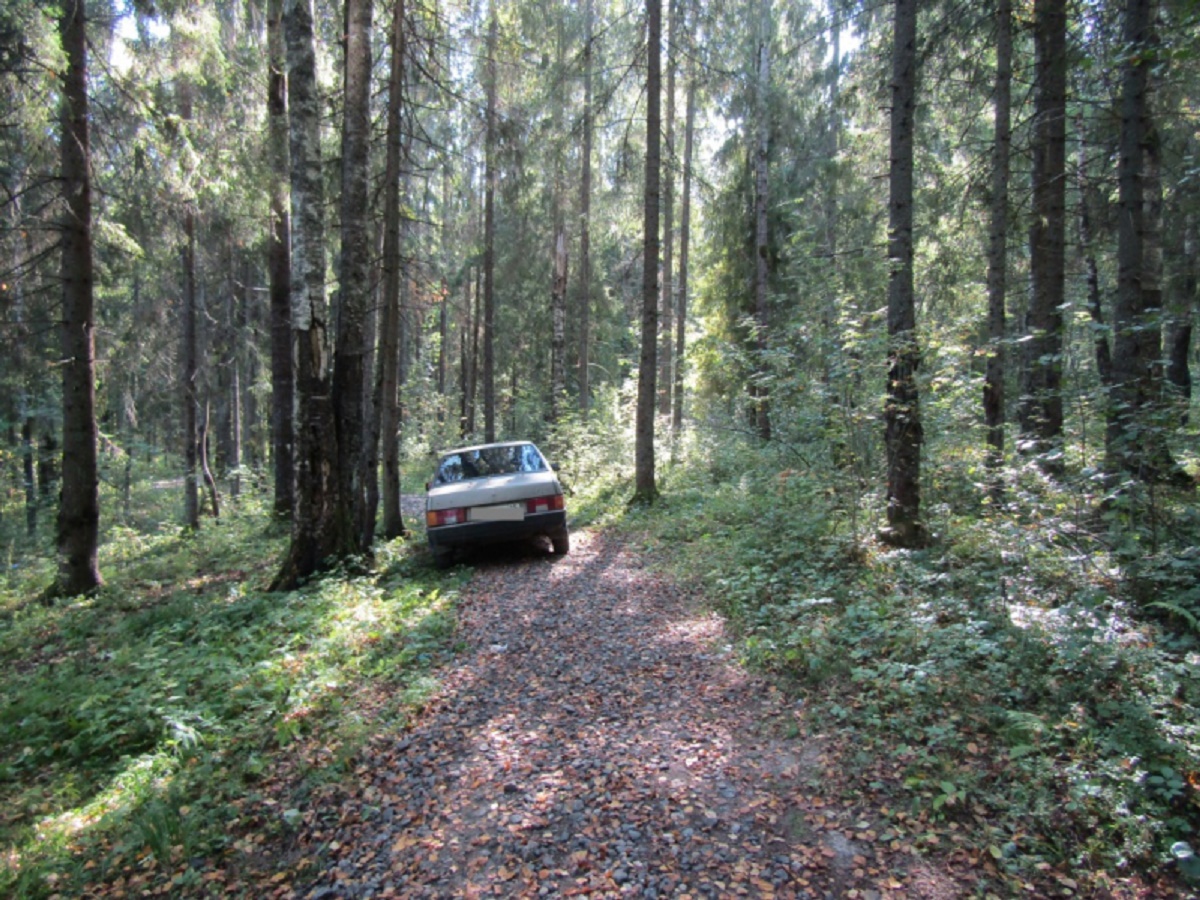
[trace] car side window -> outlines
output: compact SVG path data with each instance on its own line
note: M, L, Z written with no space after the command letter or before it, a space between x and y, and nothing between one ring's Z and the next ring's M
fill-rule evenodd
M531 444L525 444L518 448L520 454L519 471L526 472L533 472L544 471L546 467L543 459L535 447Z

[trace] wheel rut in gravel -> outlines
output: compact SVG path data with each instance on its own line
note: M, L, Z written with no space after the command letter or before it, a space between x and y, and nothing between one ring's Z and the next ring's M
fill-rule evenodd
M842 896L862 879L880 875L869 840L856 840L853 831L814 829L813 809L801 805L798 788L821 766L819 744L782 739L779 725L794 713L782 696L747 674L728 655L722 621L667 577L647 567L643 552L606 533L577 533L571 556L481 559L460 603L460 636L468 647L443 673L439 693L407 732L380 736L365 747L350 790L362 799L361 814L321 833L300 836L301 844L316 849L321 876L295 895L309 897L473 897L477 896L798 897Z

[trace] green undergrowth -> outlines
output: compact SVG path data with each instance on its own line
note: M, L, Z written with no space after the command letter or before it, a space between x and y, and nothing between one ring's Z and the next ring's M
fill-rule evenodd
M276 820L254 825L259 832L288 828L287 792L306 791L341 774L369 735L400 724L432 687L431 671L453 645L456 594L464 573L439 574L402 540L380 545L367 574L331 573L290 594L264 590L283 555L287 537L253 497L244 498L190 536L173 526L111 526L100 556L106 585L93 599L80 598L48 608L32 601L49 576L49 562L26 556L0 587L0 777L0 896L77 895L90 882L159 877L183 887L200 873L187 861L223 853L237 839L242 815L267 796L281 800Z
M1027 473L1013 478L1003 510L993 507L965 480L930 492L937 542L921 552L890 549L876 541L869 527L880 524L880 496L856 497L852 508L833 468L737 467L737 450L706 452L666 473L662 501L625 521L655 544L686 577L697 578L733 625L742 657L796 697L804 711L793 727L796 738L820 734L845 750L844 799L905 811L909 819L966 833L997 886L1051 872L1090 873L1097 883L1132 873L1192 882L1197 874L1191 853L1200 821L1200 597L1200 522L1191 496L1154 498L1154 522L1131 491L1107 507Z

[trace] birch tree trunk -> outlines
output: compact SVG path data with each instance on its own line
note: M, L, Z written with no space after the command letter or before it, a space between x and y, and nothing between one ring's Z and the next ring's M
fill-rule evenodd
M675 319L674 387L673 391L672 428L677 434L682 428L684 405L684 366L686 346L686 322L688 311L692 177L692 164L696 107L696 77L693 60L689 55L688 66L688 81L685 118L684 149L682 164L683 178L681 205L679 282L677 290L678 302Z
M269 64L268 99L268 151L271 182L269 245L268 250L270 327L271 343L271 452L274 487L273 513L280 518L291 518L294 504L294 352L290 292L290 226L287 174L289 170L286 62L286 51L283 29L283 0L269 0L267 17Z
M320 100L317 89L312 0L287 0L285 19L288 65L292 248L291 257L291 302L296 344L296 410L295 505L288 554L270 589L287 590L328 565L340 547L336 528L338 482L336 469L338 453L329 368L328 310L325 289L325 221L320 149Z

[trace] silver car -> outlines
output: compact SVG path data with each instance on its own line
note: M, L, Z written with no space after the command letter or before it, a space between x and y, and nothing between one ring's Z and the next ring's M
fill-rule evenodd
M569 535L562 487L553 468L534 444L527 441L512 441L453 449L442 454L433 479L427 486L426 523L428 542L436 564L445 566L451 563L457 550L472 546L544 536L549 539L556 555L569 553Z

